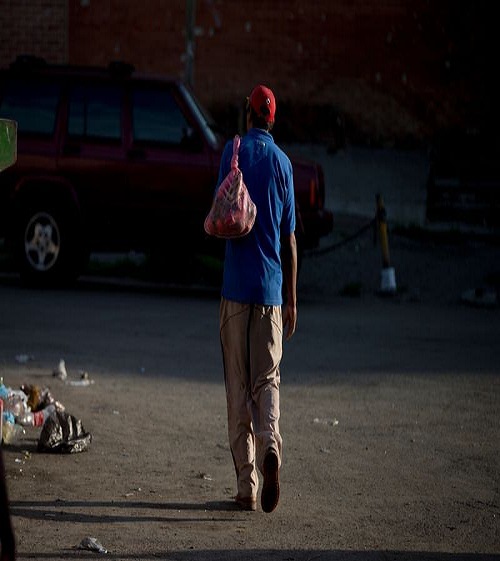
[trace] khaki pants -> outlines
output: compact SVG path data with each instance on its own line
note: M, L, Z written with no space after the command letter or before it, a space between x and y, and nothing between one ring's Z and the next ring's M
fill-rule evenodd
M243 304L222 299L220 309L220 331L224 368L227 401L229 441L236 471L238 494L241 498L256 497L258 488L258 478L256 467L262 472L264 457L269 450L274 450L281 465L282 441L279 431L279 419L280 415L279 400L280 373L279 368L282 355L282 316L281 307Z

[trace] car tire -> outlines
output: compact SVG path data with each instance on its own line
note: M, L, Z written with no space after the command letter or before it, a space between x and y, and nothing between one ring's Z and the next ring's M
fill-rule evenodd
M65 285L74 281L77 277L81 270L83 252L78 237L75 217L75 213L61 207L39 204L24 206L19 216L15 246L14 250L22 280L27 284L39 286Z

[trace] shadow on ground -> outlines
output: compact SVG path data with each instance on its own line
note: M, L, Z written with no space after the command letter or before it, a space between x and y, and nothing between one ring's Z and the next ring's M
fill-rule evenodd
M160 552L145 554L138 552L124 554L108 552L105 559L120 560L135 559L145 561L161 560L170 561L273 561L283 560L290 561L498 561L498 556L493 554L444 553L434 552L374 551L312 550L241 550L200 550ZM66 550L57 555L50 553L36 553L19 556L19 559L62 559L66 560L75 559L95 559L97 554L90 552L86 553L79 550Z

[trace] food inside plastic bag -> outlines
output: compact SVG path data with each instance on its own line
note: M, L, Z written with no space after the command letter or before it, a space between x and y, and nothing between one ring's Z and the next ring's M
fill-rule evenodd
M27 396L28 400L27 402L32 412L40 411L46 408L50 405L55 405L56 409L61 411L64 410L64 406L60 402L56 401L48 388L42 388L36 385L28 384L22 384L21 389Z
M238 153L240 142L240 137L236 135L233 142L233 153L230 171L218 188L210 211L205 220L204 227L207 234L225 239L241 237L249 233L253 226L256 218L256 207L251 199L243 179L242 173L238 166Z
M81 420L77 419L73 416L64 411L56 411L46 419L42 429L38 444L38 450L42 452L75 453L86 451L88 449L92 439L91 434L85 431Z

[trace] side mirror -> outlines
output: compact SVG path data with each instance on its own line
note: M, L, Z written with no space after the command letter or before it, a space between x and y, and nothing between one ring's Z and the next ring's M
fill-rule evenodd
M17 158L17 122L12 120L4 119L0 119L0 172L4 170L15 163Z

